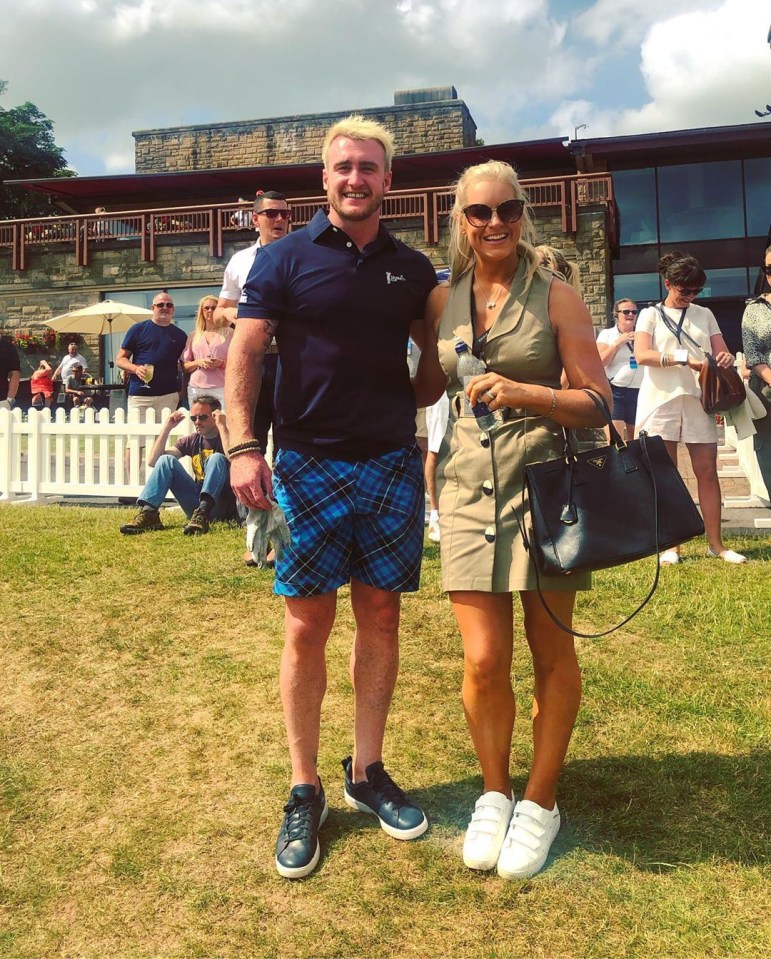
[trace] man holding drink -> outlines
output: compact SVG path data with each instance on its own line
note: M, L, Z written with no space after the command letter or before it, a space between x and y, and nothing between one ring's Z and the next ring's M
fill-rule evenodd
M174 303L167 292L160 292L154 296L152 306L153 314L150 319L134 324L127 332L116 359L116 366L131 374L129 382L128 410L137 409L144 420L144 410L153 409L159 418L163 409L176 409L179 402L178 381L178 363L187 341L187 335L173 324L174 316Z

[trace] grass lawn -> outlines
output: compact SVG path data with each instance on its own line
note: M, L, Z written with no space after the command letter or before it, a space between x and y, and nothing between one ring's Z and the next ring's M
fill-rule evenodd
M346 589L341 591L337 624L330 641L320 766L330 804L319 869L303 882L282 881L273 868L273 848L288 785L288 765L277 684L283 608L271 591L271 575L241 566L242 533L222 526L195 540L181 535L182 513L165 511L166 532L128 538L117 532L134 510L4 506L0 508L2 574L0 750L0 958L5 959L330 959L445 956L451 959L681 959L771 956L769 841L771 706L768 659L771 624L771 539L733 539L728 545L747 553L752 561L741 568L706 559L703 540L685 546L683 564L663 572L659 592L646 610L622 631L598 641L579 641L585 696L559 792L564 823L545 871L530 881L509 883L464 869L461 858L462 833L482 784L460 706L461 651L449 604L439 589L438 549L427 547L422 590L403 603L401 671L386 742L386 765L427 811L432 829L416 843L398 843L343 803L340 759L351 751L352 700L347 668L352 622ZM578 626L598 629L618 620L644 593L652 571L649 561L596 576L597 589L579 600ZM530 754L527 718L532 678L524 643L518 639L514 667L521 706L513 753L514 791L521 796Z

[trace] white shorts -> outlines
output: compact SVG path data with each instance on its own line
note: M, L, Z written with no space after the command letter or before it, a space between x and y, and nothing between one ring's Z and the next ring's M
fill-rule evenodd
M146 410L153 409L156 414L156 423L163 422L163 410L175 411L179 405L179 394L175 392L166 395L145 397L136 395L129 396L127 402L127 412L129 413L133 410L139 410L139 419L143 424L146 420ZM144 438L140 438L139 446L144 449L145 445Z
M700 398L690 395L681 395L675 397L654 411L641 427L651 435L658 435L667 441L700 444L716 444L718 439L716 422L714 414L707 414L701 405Z
M425 413L428 442L428 452L438 453L447 428L449 413L449 398L445 392L436 403L426 409Z

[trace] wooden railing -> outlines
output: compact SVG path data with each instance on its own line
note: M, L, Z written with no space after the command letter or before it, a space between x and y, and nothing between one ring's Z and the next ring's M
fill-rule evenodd
M215 205L166 208L0 221L0 252L10 253L14 270L27 269L29 252L41 249L74 248L77 265L86 267L92 251L124 244L139 245L142 260L155 262L158 244L177 238L205 238L211 257L222 258L227 236L247 231L252 204L221 204ZM607 174L596 174L522 180L533 210L559 208L563 233L576 233L578 226L578 212L581 207L604 205L606 210L606 229L613 243L616 232L616 216L611 177ZM452 208L453 194L449 188L442 187L390 192L384 199L382 213L385 223L415 220L421 224L425 242L432 245L439 242L442 227ZM318 210L327 206L326 196L289 198L294 228L308 223Z

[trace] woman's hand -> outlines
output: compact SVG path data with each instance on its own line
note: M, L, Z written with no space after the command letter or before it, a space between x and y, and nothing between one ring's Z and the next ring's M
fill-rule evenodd
M496 373L489 372L472 378L466 388L466 393L473 408L480 401L492 410L500 409L505 406L516 408L525 406L524 391L521 385Z
M723 351L716 354L714 358L718 366L722 368L727 368L733 366L736 358L729 352Z

